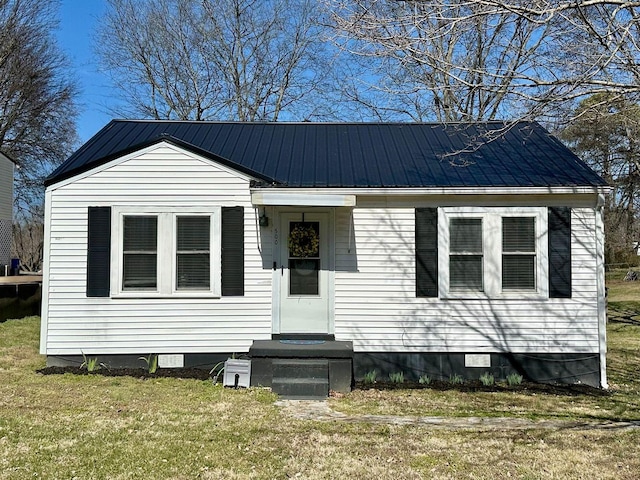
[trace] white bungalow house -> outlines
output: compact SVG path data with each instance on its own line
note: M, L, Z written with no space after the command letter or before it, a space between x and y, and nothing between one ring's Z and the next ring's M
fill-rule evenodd
M116 120L105 126L47 179L41 349L51 365L80 364L83 352L113 366L137 364L141 355L158 354L161 366L207 368L232 354L252 359L251 384L272 385L277 392L308 394L291 386L291 376L314 378L313 393L349 389L352 382L375 370L381 379L397 371L414 380L424 375L446 379L454 373L473 379L488 371L499 379L514 371L533 381L607 385L602 206L607 184L537 123L423 124L236 123Z
M13 193L14 171L14 163L12 159L0 152L0 274L5 275L8 271L10 265L12 236L13 212Z

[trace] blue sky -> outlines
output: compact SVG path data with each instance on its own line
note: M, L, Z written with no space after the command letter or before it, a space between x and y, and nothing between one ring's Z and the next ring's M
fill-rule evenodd
M105 8L104 2L100 0L62 0L60 4L59 19L59 27L57 34L59 45L71 62L73 76L78 82L80 90L79 104L78 131L81 143L85 142L113 118L113 114L108 112L109 107L114 105L114 92L110 85L109 78L99 72L97 59L93 50L94 40L93 35Z

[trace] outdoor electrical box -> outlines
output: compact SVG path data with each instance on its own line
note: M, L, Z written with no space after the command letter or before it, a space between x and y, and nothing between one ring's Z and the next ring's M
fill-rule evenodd
M241 387L247 388L250 386L251 370L251 360L229 359L225 361L224 370L223 385L236 388Z

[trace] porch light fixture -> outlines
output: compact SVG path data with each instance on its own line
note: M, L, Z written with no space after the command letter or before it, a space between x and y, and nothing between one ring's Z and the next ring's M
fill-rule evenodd
M259 226L264 227L268 227L269 225L269 219L266 214L266 208L263 208L262 213L259 214L259 220L258 218Z

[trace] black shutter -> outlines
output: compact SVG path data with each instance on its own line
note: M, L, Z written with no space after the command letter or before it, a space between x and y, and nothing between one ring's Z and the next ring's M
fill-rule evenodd
M222 207L222 232L221 247L222 251L221 268L221 287L223 296L240 296L244 295L244 211L243 207Z
M550 298L571 298L572 291L571 274L571 209L567 207L554 207L548 209L548 213L549 235L548 239L549 245L549 294Z
M415 211L415 234L416 256L416 297L438 297L438 221L437 208L417 208Z
M110 294L110 274L111 270L110 266L111 258L110 252L111 238L111 207L88 207L88 232L87 255L87 274L86 293L87 297L108 297Z

